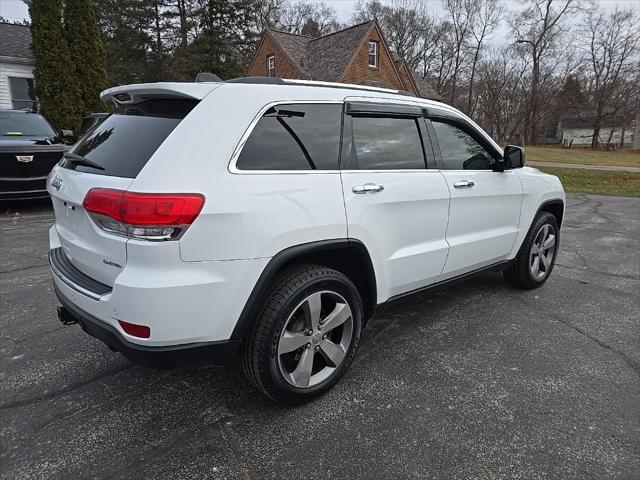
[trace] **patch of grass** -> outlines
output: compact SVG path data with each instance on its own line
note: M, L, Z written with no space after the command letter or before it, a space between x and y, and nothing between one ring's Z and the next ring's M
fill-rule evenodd
M539 167L540 170L558 176L562 182L564 187L567 192L617 196L640 197L640 173L565 168L547 167Z
M627 150L621 151L615 151L593 150L589 148L576 148L566 149L554 147L538 146L529 146L525 148L525 160L563 163L593 165L640 167L640 152Z

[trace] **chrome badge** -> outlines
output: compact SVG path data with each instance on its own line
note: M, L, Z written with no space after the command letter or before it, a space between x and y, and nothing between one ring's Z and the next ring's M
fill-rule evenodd
M52 188L54 188L58 191L59 191L62 185L62 179L57 175L55 175L50 184Z
M23 163L28 163L33 161L33 155L28 156L28 155L23 156L17 155L19 156L16 156L17 161Z

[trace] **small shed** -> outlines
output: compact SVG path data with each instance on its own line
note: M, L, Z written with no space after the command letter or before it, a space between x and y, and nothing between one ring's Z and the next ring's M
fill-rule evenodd
M562 117L558 123L556 135L560 143L565 146L580 147L591 147L595 127L593 119L588 117L572 116L574 117ZM610 117L602 123L599 134L598 143L604 146L610 146L616 148L631 148L634 140L634 136L635 122L631 119L627 119Z

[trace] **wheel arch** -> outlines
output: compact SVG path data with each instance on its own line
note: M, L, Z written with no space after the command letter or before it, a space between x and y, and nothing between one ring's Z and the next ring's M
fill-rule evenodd
M231 340L243 340L250 330L262 304L278 273L288 266L299 263L314 263L327 266L343 273L355 284L359 291L363 301L365 320L371 317L377 303L377 289L375 274L372 261L368 251L362 242L356 239L340 238L313 242L292 246L285 249L273 256L263 270L252 290L242 310L231 336Z
M559 226L561 226L563 220L565 207L564 201L558 198L545 201L540 205L532 221L533 222L540 212L545 211L550 213L555 216Z

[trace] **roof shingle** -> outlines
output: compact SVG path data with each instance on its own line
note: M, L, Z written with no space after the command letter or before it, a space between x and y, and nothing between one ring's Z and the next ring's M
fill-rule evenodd
M296 66L304 73L308 73L305 67L305 58L307 54L308 46L312 38L290 33L273 30L270 30L270 32L283 49L289 56Z
M22 58L30 60L34 59L31 49L31 34L29 26L6 23L0 23L0 56Z
M309 45L308 56L309 70L313 79L334 82L339 81L364 37L371 27L373 20L312 40Z

